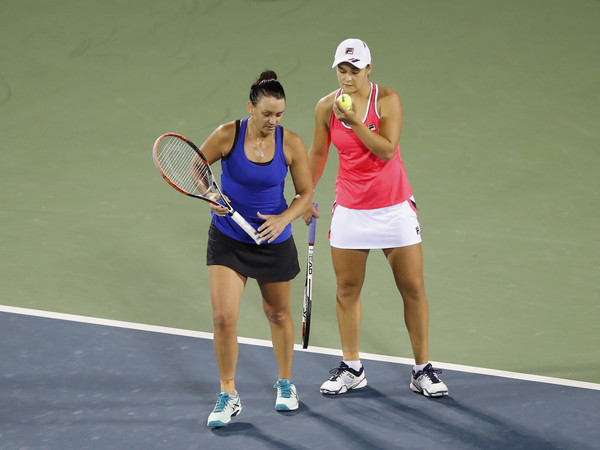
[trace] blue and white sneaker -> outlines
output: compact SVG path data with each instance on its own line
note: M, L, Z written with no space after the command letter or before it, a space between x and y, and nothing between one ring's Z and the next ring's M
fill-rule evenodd
M448 395L448 387L441 381L437 375L438 374L442 373L442 370L433 368L431 364L427 364L423 369L417 373L412 372L410 387L414 392L421 393L428 397L440 397Z
M208 417L207 425L210 427L220 427L227 426L231 421L231 417L236 416L242 409L241 401L237 391L235 396L225 392L218 393L218 398L214 409Z
M280 379L273 387L277 389L277 395L276 399L275 408L278 411L290 411L298 409L299 405L299 400L296 389L295 385L289 380L285 379Z
M352 389L357 389L365 387L367 384L367 380L365 374L364 367L361 366L360 371L355 371L342 361L339 367L335 368L330 371L331 377L321 385L320 390L321 394L342 394Z

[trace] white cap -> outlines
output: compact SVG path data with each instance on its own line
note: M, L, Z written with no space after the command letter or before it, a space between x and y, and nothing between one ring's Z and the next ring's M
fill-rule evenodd
M336 50L332 68L334 68L341 63L346 62L360 69L364 68L371 63L371 56L370 51L366 43L361 40L350 38L340 43Z

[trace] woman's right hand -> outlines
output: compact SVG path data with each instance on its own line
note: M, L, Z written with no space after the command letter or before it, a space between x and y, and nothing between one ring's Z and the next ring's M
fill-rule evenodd
M302 215L303 220L305 221L306 225L309 225L310 221L313 216L318 219L320 216L318 211L313 203L311 203L308 208Z

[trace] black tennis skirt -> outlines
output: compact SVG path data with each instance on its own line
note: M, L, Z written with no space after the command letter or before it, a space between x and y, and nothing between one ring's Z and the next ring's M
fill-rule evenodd
M211 222L207 247L207 265L220 265L225 266L248 278L253 278L260 281L273 282L289 281L297 276L300 271L296 246L292 236L284 242L273 244L263 244L259 245L240 242L224 234Z

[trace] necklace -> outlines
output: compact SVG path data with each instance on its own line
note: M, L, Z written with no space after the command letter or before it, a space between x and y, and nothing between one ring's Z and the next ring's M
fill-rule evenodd
M258 137L253 138L255 139L256 145L258 149L258 153L260 158L263 158L265 155L263 148L265 144L265 140L268 138L266 137L262 139L261 139ZM249 123L251 119L252 121L252 116L249 120Z
M265 143L265 140L262 140L257 138L256 140L258 148L259 155L261 158L265 156L263 149L264 148L262 148Z

